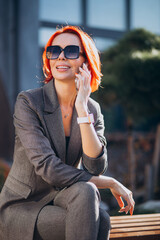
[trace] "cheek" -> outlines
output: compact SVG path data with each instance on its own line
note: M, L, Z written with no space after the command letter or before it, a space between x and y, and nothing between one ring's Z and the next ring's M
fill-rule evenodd
M76 69L79 73L79 67L83 67L82 66L84 62L85 61L77 61L77 64L75 66Z
M56 63L52 60L51 59L49 65L50 63L50 69L52 70L55 64Z
M79 73L80 72L79 67L81 67L81 65L77 66L76 66L74 70L74 73Z

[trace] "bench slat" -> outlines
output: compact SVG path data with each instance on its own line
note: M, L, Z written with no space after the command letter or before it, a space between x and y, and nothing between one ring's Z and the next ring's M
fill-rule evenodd
M148 214L144 215L146 214L140 215L135 215L129 216L131 215L123 216L125 215L121 216L111 216L111 220L114 221L121 220L125 220L129 219L130 220L135 218L138 219L152 219L150 218L154 219L158 219L156 218L160 219L160 214L159 213L157 214Z
M114 238L115 236L115 238L122 237L137 236L145 236L156 235L160 235L160 230L156 230L152 231L146 231L136 232L126 233L128 232L124 233L114 233L110 235L110 238Z
M144 227L137 227L133 228L135 227L128 228L112 229L112 233L118 233L131 232L144 231L148 231L159 230L160 232L160 226L149 226L151 227L146 226Z
M160 228L160 221L156 221L158 222L145 222L135 223L137 222L131 223L133 222L129 223L131 222L127 223L120 224L116 223L118 224L111 224L113 229L116 228L121 228L130 227L134 226L132 227L139 226L154 226L158 225Z
M131 223L138 222L136 223L141 222L143 222L141 221L146 222L154 222L152 223L159 221L160 221L160 218L154 219L147 219L149 218L145 219L138 219L132 218L134 219L123 220L119 220L113 221L111 218L111 223L114 224L118 224L116 223L121 224L128 222L133 222Z
M156 230L152 231L148 231L134 232L126 233L128 232L122 233L114 233L110 235L110 239L115 238L126 237L130 237L131 235L131 237L146 236L156 235L160 235L160 230Z
M130 240L137 239L152 239L156 240L160 239L160 215L159 213L157 214L145 214L141 215L125 216L112 216L111 219L111 224L112 228L111 230L110 239L123 240L127 240L132 239Z

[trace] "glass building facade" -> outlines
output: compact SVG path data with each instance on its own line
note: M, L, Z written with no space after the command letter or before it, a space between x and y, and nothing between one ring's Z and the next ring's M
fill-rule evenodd
M81 27L90 34L95 40L96 45L99 50L102 51L113 45L122 37L124 33L135 28L144 28L156 34L160 35L160 0L92 0L63 0L59 1L53 0L39 0L39 19L40 23L39 34L39 46L42 47L45 45L48 39L54 32L57 26L60 26L68 24L71 25L77 25Z

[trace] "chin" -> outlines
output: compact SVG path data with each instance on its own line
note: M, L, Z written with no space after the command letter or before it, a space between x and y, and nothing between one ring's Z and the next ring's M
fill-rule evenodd
M75 79L75 75L74 77L72 76L64 77L60 76L62 77L56 76L53 78L56 79L58 81L64 81L62 82L67 81L67 82L70 81L74 81Z

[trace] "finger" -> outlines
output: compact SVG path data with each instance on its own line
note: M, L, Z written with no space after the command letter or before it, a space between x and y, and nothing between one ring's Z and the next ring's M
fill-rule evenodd
M81 75L76 73L75 76L76 74L76 79L77 77L80 82L81 76Z
M89 76L90 74L91 76L91 73L86 64L84 62L83 65L83 69L85 69Z
M116 199L120 207L123 208L124 206L123 200L122 200L121 196L117 194L112 190L112 193L113 195Z
M134 208L132 206L130 210L130 214L132 217L133 213Z
M130 210L130 214L133 215L134 208L135 204L135 202L132 197L131 201L132 199L132 205Z
M131 207L131 203L129 202L128 201L128 205L125 206L125 210L126 214L130 211Z
M82 76L80 75L82 74L77 74L76 72L75 76L76 74L76 78L78 78L79 90L83 88L84 86L84 80Z
M86 90L89 91L90 91L91 86L90 85L90 81L89 76L85 73L87 72L83 72L80 74L82 79L83 79L83 84Z
M120 208L119 212L127 212L128 210L128 208L127 210L125 206L124 208L124 203L121 196L118 195L114 193L114 195L121 209Z
M79 66L80 76L85 78L82 80L84 80L88 77L85 71L80 67ZM85 81L84 82L85 84Z
M84 62L83 64L83 68L86 72L88 75L88 80L90 84L91 81L91 73L86 64Z
M125 212L127 215L130 209L130 207L128 205L124 207L119 210L120 213Z
M126 213L126 215L129 211L131 216L132 214L133 216L134 206L133 204L132 204L130 204L126 206L124 210Z
M135 204L133 197L133 195L131 191L129 194L129 198L127 202L128 202L128 205L130 205L130 213L132 216L134 208Z
M121 208L118 212L120 213L125 212L125 208Z
M90 83L91 76L89 72L84 68L79 67L79 69L81 73L85 78L87 80L87 84L89 80Z
M80 86L79 80L76 76L75 81L76 90L78 91Z
M132 206L131 200L130 199L128 194L128 197L125 197L126 202L127 200L127 205L119 210L121 211L119 212L125 212L127 214L130 210Z
M83 67L79 67L79 69L81 73L82 74L89 75L89 74L84 67L82 68Z
M124 207L124 203L121 197L120 196L116 198L118 203L121 209L122 208Z
M134 207L136 205L133 205L130 210L130 214L133 215Z

